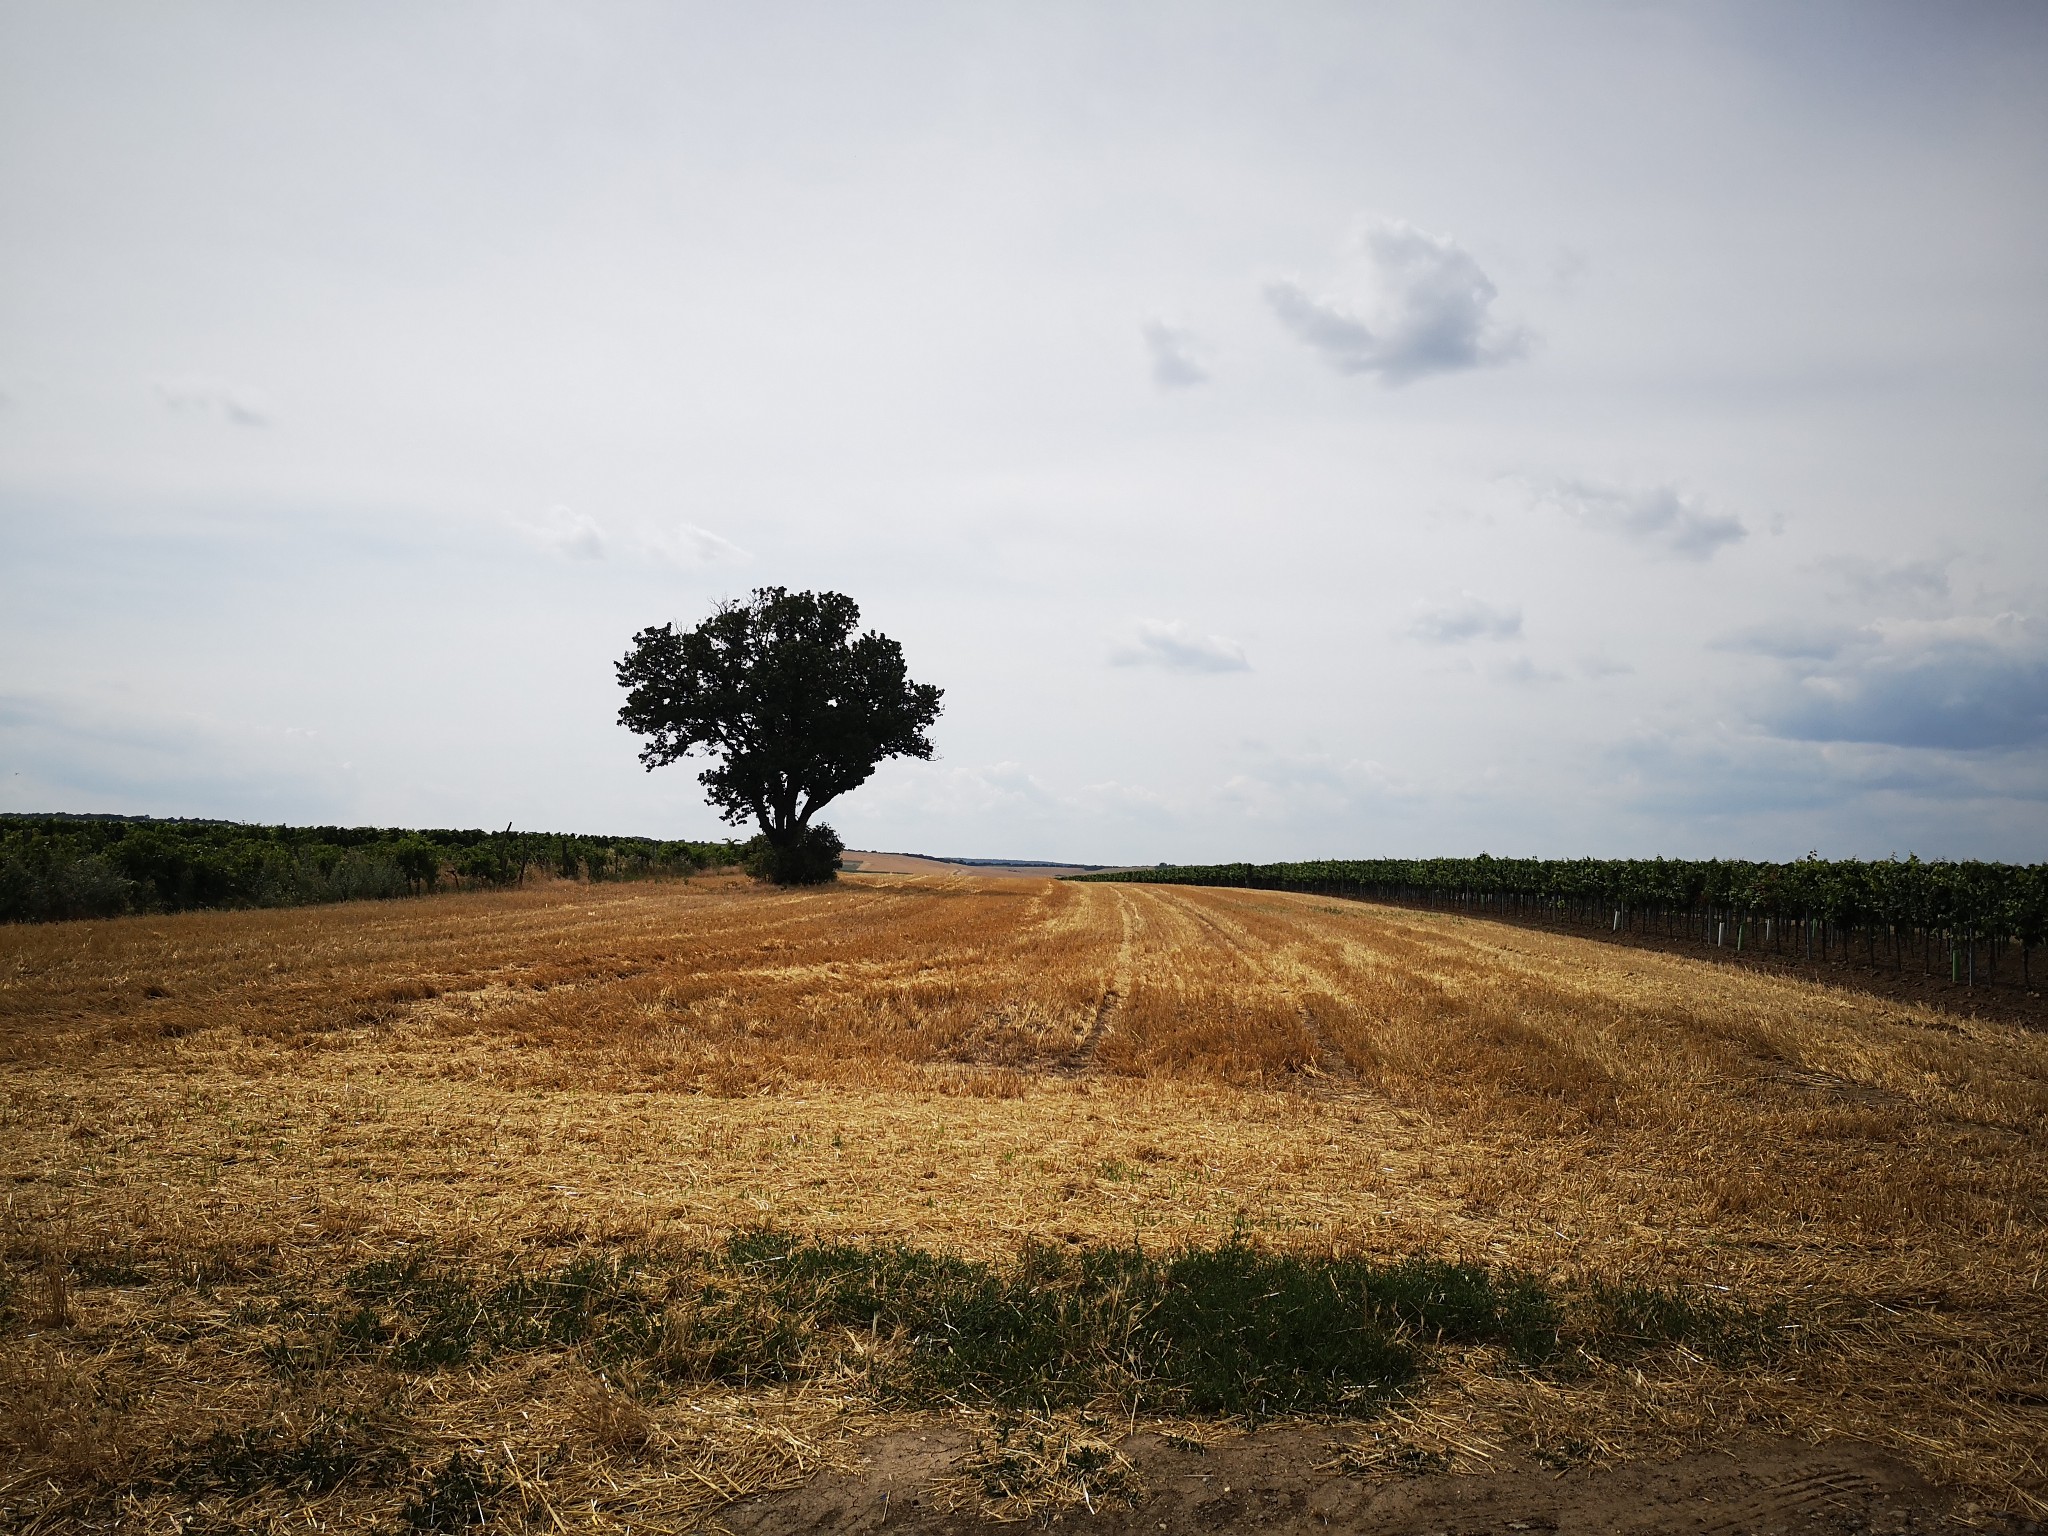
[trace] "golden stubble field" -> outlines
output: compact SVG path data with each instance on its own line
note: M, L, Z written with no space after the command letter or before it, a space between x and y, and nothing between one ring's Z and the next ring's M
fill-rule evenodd
M633 1398L568 1348L504 1354L454 1371L395 1373L371 1360L284 1374L265 1342L354 1265L426 1247L490 1264L542 1266L586 1250L710 1243L751 1226L1006 1257L1028 1242L1257 1243L1277 1250L1458 1257L1575 1284L1640 1282L1771 1311L1784 1337L1766 1357L1721 1364L1682 1348L1566 1374L1507 1371L1482 1350L1446 1351L1390 1415L1408 1443L1469 1469L1535 1455L1597 1462L1713 1445L1747 1433L1870 1440L2000 1508L2048 1510L2048 1036L1761 975L1459 918L1269 893L960 877L853 876L824 891L781 893L734 880L524 890L312 909L128 919L0 930L0 1172L7 1303L0 1345L0 1518L28 1528L341 1529L394 1517L402 1476L308 1492L194 1490L169 1472L199 1444L274 1444L319 1412L397 1428L417 1469L461 1451L504 1469L536 1529L682 1525L844 1457L861 1436L906 1419L843 1383L732 1384Z

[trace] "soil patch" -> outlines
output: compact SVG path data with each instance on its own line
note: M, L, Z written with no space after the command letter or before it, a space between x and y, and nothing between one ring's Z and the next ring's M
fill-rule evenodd
M1479 1473L1390 1472L1359 1461L1355 1435L1320 1425L1275 1426L1205 1444L1143 1431L1120 1439L1115 1448L1127 1469L1113 1490L1040 1512L1037 1519L998 1521L983 1513L973 1494L977 1442L958 1429L902 1430L869 1441L852 1469L821 1472L801 1487L732 1506L721 1517L738 1536L791 1536L800 1532L897 1532L957 1536L1043 1526L1111 1533L1201 1532L1358 1533L1594 1532L1726 1536L1754 1532L1913 1532L1966 1529L2016 1533L2040 1530L2033 1522L1979 1510L1930 1485L1904 1464L1865 1443L1839 1442L1816 1446L1785 1439L1751 1439L1719 1452L1601 1467L1507 1466Z

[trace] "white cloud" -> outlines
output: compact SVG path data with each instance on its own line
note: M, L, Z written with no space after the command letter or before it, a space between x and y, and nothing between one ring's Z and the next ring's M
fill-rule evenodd
M260 397L247 389L205 377L183 377L158 382L156 389L159 399L170 410L182 414L213 417L241 427L262 428L271 424L272 412Z
M1167 390L1190 387L1207 382L1211 376L1199 360L1201 345L1191 332L1154 319L1140 327L1150 359L1153 381L1159 388Z
M1170 798L1144 785L1125 783L1114 779L1083 785L1072 798L1072 804L1084 811L1095 816L1133 817L1143 820L1161 820L1175 815L1180 809Z
M1459 371L1508 362L1526 353L1529 337L1521 329L1502 325L1490 312L1498 289L1472 256L1447 236L1431 234L1399 220L1377 220L1366 223L1357 243L1364 291L1357 307L1343 298L1317 296L1293 279L1274 282L1264 290L1267 302L1281 322L1336 370L1348 374L1377 374L1384 382L1398 385L1435 373Z
M1418 605L1422 608L1407 629L1410 635L1431 644L1452 645L1479 639L1506 640L1519 638L1522 633L1521 609L1497 607L1467 591L1456 601L1431 605Z
M724 561L740 562L752 558L746 550L718 534L685 521L664 525L640 525L623 534L612 534L592 516L560 504L531 519L513 519L515 528L532 543L560 557L577 560L603 560L614 548L631 557L657 560L686 570Z
M523 535L539 546L563 558L582 560L601 560L606 554L605 532L593 517L558 504L532 520L515 520L515 525Z
M1266 755L1231 777L1213 793L1213 812L1254 822L1312 825L1343 817L1359 808L1414 798L1414 788L1375 759L1340 758L1327 753L1299 752Z
M1955 559L1954 555L1901 561L1875 560L1858 556L1841 556L1821 563L1822 569L1831 571L1852 594L1868 600L1919 605L1922 609L1947 599L1951 593L1948 569Z
M1518 655L1491 668L1490 671L1495 680L1515 686L1526 687L1563 681L1564 674L1556 669L1539 666L1528 657Z
M1672 485L1632 489L1584 481L1562 482L1538 492L1538 500L1588 527L1623 536L1683 559L1706 561L1724 547L1746 538L1749 531L1740 520L1729 514L1710 512L1697 497L1685 495Z
M1594 681L1631 674L1636 670L1633 666L1603 652L1596 651L1582 655L1577 664L1580 675Z
M692 524L679 523L642 534L635 542L637 548L679 567L691 568L723 561L744 561L751 558L746 550L717 534Z
M962 765L938 762L896 763L882 781L863 791L860 799L843 801L848 817L865 823L913 826L923 823L960 825L964 828L1024 812L1064 809L1070 802L1056 794L1022 763L1006 760L978 765ZM840 813L843 803L835 801L833 810Z
M1150 665L1178 671L1212 673L1249 669L1250 664L1241 644L1225 636L1200 633L1179 621L1140 620L1111 653L1111 663L1118 665Z

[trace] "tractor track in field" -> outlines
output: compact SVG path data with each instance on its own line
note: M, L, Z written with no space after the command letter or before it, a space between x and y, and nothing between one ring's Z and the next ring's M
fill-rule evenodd
M1364 1091L1364 1086L1352 1064L1326 1035L1309 1002L1297 1003L1295 1013L1312 1056L1302 1075L1309 1080L1307 1091L1333 1097ZM1270 946L1258 944L1241 929L1197 903L1176 896L1167 898L1176 911L1206 932L1240 960L1269 976L1273 973Z
M1133 959L1134 911L1131 895L1111 887L1118 911L1121 930L1118 950L1109 981L1098 999L1091 1019L1065 1066L1061 1070L1061 1075L1084 1076L1094 1073L1101 1042L1114 1028L1114 1019L1130 991Z

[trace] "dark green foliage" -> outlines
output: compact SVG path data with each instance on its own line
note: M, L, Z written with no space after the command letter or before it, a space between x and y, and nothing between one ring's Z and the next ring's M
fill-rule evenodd
M908 1340L909 1350L882 1388L912 1403L974 1398L1021 1407L1069 1405L1107 1393L1158 1409L1256 1414L1365 1405L1412 1378L1417 1366L1410 1339L1500 1343L1529 1358L1544 1358L1557 1347L1555 1316L1536 1282L1465 1266L1418 1260L1384 1267L1359 1259L1265 1254L1237 1241L1215 1249L1187 1248L1163 1258L1120 1247L1029 1246L1011 1266L978 1263L900 1245L830 1244L759 1232L731 1240L725 1258L787 1308L831 1326Z
M820 1336L852 1331L901 1341L906 1347L875 1383L889 1398L922 1405L965 1398L1024 1407L1072 1405L1109 1392L1152 1406L1210 1412L1261 1414L1367 1402L1413 1378L1416 1361L1398 1333L1506 1342L1518 1292L1481 1271L1269 1256L1239 1244L1156 1259L1134 1249L1029 1247L1012 1266L973 1262L905 1246L814 1243L757 1232L693 1263L659 1263L644 1255L582 1256L555 1272L483 1283L420 1252L363 1266L348 1276L347 1291L364 1309L337 1321L336 1334L405 1368L432 1371L495 1351L584 1346L601 1362L644 1361L656 1374L676 1379L779 1380L801 1373Z
M1130 1339L1133 1373L1173 1382L1195 1412L1262 1413L1337 1406L1382 1395L1415 1375L1414 1353L1390 1335L1390 1313L1374 1305L1373 1275L1365 1265L1268 1256L1236 1244L1213 1250L1190 1249L1151 1274L1142 1269L1130 1277L1144 1313L1134 1315Z
M1554 1303L1542 1284L1531 1277L1438 1260L1416 1258L1402 1261L1373 1272L1362 1282L1374 1304L1417 1337L1436 1342L1498 1343L1520 1362L1538 1365L1558 1352L1560 1320Z
M801 829L780 847L764 836L757 836L743 847L743 867L756 878L790 886L828 883L835 879L844 844L834 829L822 823Z
M941 689L909 681L900 644L874 631L857 633L860 608L844 594L758 588L747 602L727 602L691 631L669 624L640 631L615 672L628 697L619 722L647 739L638 756L650 771L700 750L717 761L698 776L710 800L731 825L756 824L772 852L761 863L767 877L785 883L810 883L835 877L837 848L828 864L812 834L812 818L824 805L864 783L881 761L896 757L930 758L933 749L926 732L940 712Z
M506 1473L459 1448L419 1489L401 1510L401 1518L409 1529L422 1532L458 1531L493 1522L499 1507L514 1490L514 1483Z
M328 1492L354 1476L379 1474L403 1461L402 1453L391 1443L390 1427L359 1412L320 1411L303 1431L279 1423L219 1432L181 1454L168 1481L184 1493L199 1494L220 1490L239 1495L271 1487L311 1494Z
M632 1359L649 1362L658 1374L684 1379L782 1379L801 1357L807 1341L803 1319L758 1305L758 1297L725 1284L696 1284L673 1264L658 1266L647 1254L584 1254L540 1276L519 1271L487 1281L417 1250L402 1258L377 1261L352 1271L344 1285L359 1309L335 1323L334 1344L351 1353L382 1352L395 1365L424 1371L453 1366L499 1351L584 1347L600 1364Z
M706 1253L582 1253L554 1270L483 1275L421 1251L360 1266L345 1281L351 1306L272 1348L272 1360L289 1372L321 1368L344 1356L376 1356L404 1370L432 1371L511 1351L572 1349L644 1383L784 1381L856 1364L882 1399L914 1407L966 1402L1037 1411L1115 1398L1134 1410L1261 1417L1290 1412L1365 1413L1413 1380L1435 1345L1493 1345L1518 1369L1560 1368L1583 1354L1621 1360L1674 1344L1728 1364L1770 1347L1773 1320L1735 1307L1644 1287L1596 1287L1561 1303L1533 1276L1419 1257L1390 1263L1352 1257L1268 1253L1239 1240L1151 1255L1133 1246L1030 1245L1008 1264L976 1261L901 1244L834 1243L757 1230Z
M1781 1338L1786 1318L1782 1309L1760 1312L1732 1304L1634 1285L1598 1285L1589 1294L1591 1352L1618 1359L1677 1344L1704 1358L1731 1365L1769 1352Z
M410 890L415 892L432 889L438 882L441 869L441 856L435 845L414 833L403 838L392 848L392 859L405 879Z
M473 888L520 884L531 870L553 870L573 878L586 869L593 880L655 878L738 863L738 845L503 832L244 825L239 823L97 816L0 816L0 921L42 921L215 907L285 906L424 893L448 881Z
M416 1251L400 1259L376 1261L353 1270L345 1283L350 1296L365 1305L345 1320L344 1329L362 1344L389 1345L393 1364L414 1368L436 1368L464 1363L479 1345L488 1346L487 1319L469 1281L459 1275L436 1268L426 1254ZM387 1325L377 1303L384 1303L403 1321L397 1326Z

